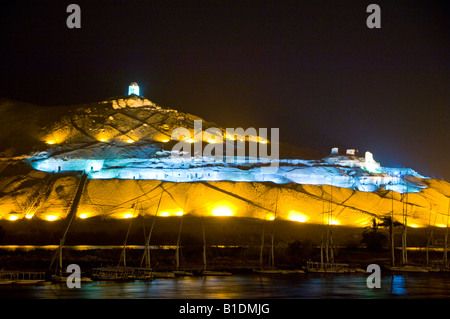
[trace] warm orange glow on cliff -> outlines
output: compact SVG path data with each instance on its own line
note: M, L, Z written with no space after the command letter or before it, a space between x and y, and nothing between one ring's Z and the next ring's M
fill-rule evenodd
M217 206L216 206L212 209L211 214L214 216L233 216L235 213L234 214L234 210L231 206L227 205L219 205Z
M88 218L90 216L89 213L83 213L79 215L79 218L84 219Z
M59 144L65 141L68 137L71 131L71 128L67 126L63 126L65 127L60 127L54 130L49 134L46 135L43 139L46 143L51 145L54 144Z
M331 219L330 224L333 225L340 225L340 221L339 221L335 219Z
M162 217L181 216L185 215L184 214L183 211L176 211L170 212L166 211L164 212L159 213L159 216Z
M288 214L288 218L289 220L303 223L310 219L309 218L308 216L300 212L292 210Z

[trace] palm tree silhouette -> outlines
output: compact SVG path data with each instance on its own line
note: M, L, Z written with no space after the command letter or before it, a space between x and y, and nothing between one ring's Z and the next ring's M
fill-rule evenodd
M393 235L394 233L395 227L402 226L403 224L397 221L393 220L391 216L383 216L380 218L382 222L378 223L378 227L383 227L388 228L389 234L389 241L392 254L391 257L391 261L393 267L395 265L394 244L394 239Z

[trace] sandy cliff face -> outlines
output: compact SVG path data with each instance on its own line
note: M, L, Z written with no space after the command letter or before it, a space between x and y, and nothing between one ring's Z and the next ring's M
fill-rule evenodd
M406 207L409 226L416 227L434 226L447 227L449 210L450 183L440 180L428 179L407 168L388 168L377 165L377 172L371 172L365 164L364 157L339 155L327 156L311 150L288 148L287 152L281 152L277 174L267 175L261 174L259 165L235 165L204 159L200 164L192 159L182 160L170 158L170 150L179 140L171 140L171 132L178 127L185 127L193 134L194 120L202 120L193 115L162 107L146 99L137 97L121 97L102 102L75 106L45 108L11 101L1 101L0 170L0 219L13 220L25 218L37 218L51 221L66 217L72 204L80 180L81 172L88 175L77 210L78 218L87 218L100 215L106 218L127 218L141 214L164 216L177 216L189 214L199 216L229 216L268 219L278 218L304 223L325 223L361 227L369 225L371 218L389 215L393 209L396 220L401 220ZM203 129L219 126L210 122L202 121ZM228 143L236 142L231 138Z
M275 184L268 182L232 182L228 181L175 183L155 180L113 179L88 179L83 191L77 211L78 218L87 218L100 215L105 218L127 218L141 214L164 217L190 214L197 216L227 216L257 218L269 220L275 218L290 220L302 223L331 223L335 225L362 227L368 226L372 218L390 215L393 208L395 219L401 221L405 205L408 216L408 225L414 227L427 227L430 222L432 226L445 227L448 221L448 210L450 191L450 184L441 180L425 180L428 186L417 193L402 194L392 191L366 192L326 185ZM67 216L77 188L80 178L73 175L53 175L31 170L28 174L1 179L2 193L0 200L0 219L20 219L29 217L50 220L63 218Z

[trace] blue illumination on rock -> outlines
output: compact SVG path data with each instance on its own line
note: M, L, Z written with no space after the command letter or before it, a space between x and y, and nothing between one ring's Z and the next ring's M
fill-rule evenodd
M400 193L411 192L418 192L427 186L422 180L424 177L411 169L405 168L386 168L375 165L377 173L371 173L365 166L364 158L340 156L331 156L319 161L282 159L278 160L279 168L275 174L264 174L259 165L239 164L215 163L207 159L203 162L193 158L182 159L169 157L151 158L93 159L59 159L55 158L35 159L31 161L31 165L37 170L49 172L74 171L85 171L90 179L123 179L156 180L176 182L217 181L253 182L272 182L278 184L292 183L306 185L331 185L366 192L372 192L381 189L392 190Z
M385 168L375 161L372 153L366 152L364 156L359 156L358 150L333 148L329 156L313 160L293 159L276 159L270 160L260 153L259 158L242 156L241 150L245 147L240 146L235 135L225 137L226 150L230 145L234 155L223 155L216 157L217 153L197 152L196 144L205 149L216 144L216 139L205 137L202 143L193 143L193 157L175 157L173 151L180 137L172 138L173 132L183 127L187 132L186 141L190 143L187 137L197 133L205 134L217 126L213 123L205 121L193 115L170 108L164 108L139 95L139 86L134 82L129 85L129 96L122 98L115 98L87 108L81 108L63 118L51 136L61 131L65 132L64 139L60 138L57 143L50 144L45 151L36 152L28 158L32 166L37 170L54 173L85 171L90 179L114 179L157 180L171 182L196 182L217 181L248 182L252 183L267 182L279 184L328 185L366 192L373 192L381 190L392 190L400 193L411 192L418 192L428 186L423 176L408 168ZM262 145L266 145L256 133L249 134ZM197 121L201 123L200 130L196 130ZM268 167L276 169L268 173Z

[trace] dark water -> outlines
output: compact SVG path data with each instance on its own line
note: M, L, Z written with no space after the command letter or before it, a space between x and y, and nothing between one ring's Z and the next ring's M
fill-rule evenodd
M228 277L193 277L169 279L158 279L148 282L141 281L127 282L95 282L83 284L80 289L70 289L64 284L47 284L36 286L0 286L0 298L63 299L136 299L147 298L182 299L252 299L275 298L340 298L363 299L420 298L424 299L435 298L450 298L450 274L403 274L399 275L389 274L382 275L380 288L369 289L366 284L367 275L363 274L333 275L307 274L262 276L250 274L248 275L236 275Z

